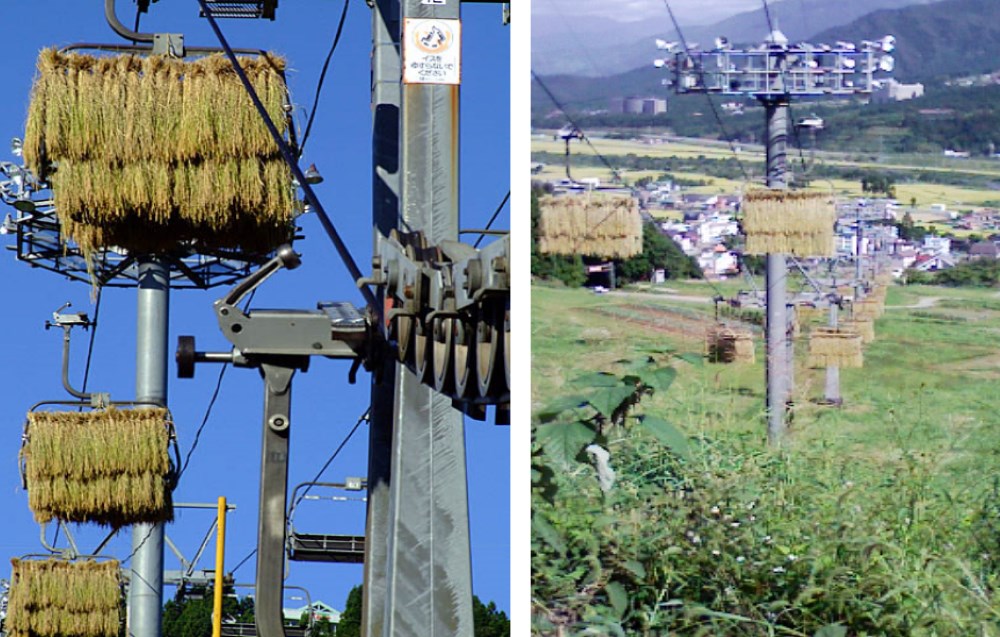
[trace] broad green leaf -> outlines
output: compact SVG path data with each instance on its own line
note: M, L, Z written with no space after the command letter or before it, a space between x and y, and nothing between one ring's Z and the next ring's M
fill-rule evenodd
M655 363L655 359L649 356L644 356L644 357L630 361L627 369L635 371L644 369L648 368L651 364Z
M828 624L817 631L814 635L814 637L846 637L847 633L847 628L840 624Z
M680 457L687 457L690 451L690 447L687 437L679 430L671 424L660 418L646 415L641 420L641 424L645 431L651 434L663 445Z
M620 582L612 581L605 585L605 591L607 592L609 600L616 613L618 618L622 618L628 609L629 605L629 595L625 588Z
M606 418L610 418L613 412L621 406L626 400L632 396L635 391L635 387L623 386L619 385L614 387L606 387L598 390L587 400L591 405Z
M580 407L588 401L583 395L571 395L569 396L563 396L552 401L536 413L536 416L540 422L545 423L552 421L562 413L566 411Z
M678 354L676 357L688 363L693 365L700 366L704 364L704 357L702 354L689 352L689 353Z
M616 375L605 372L592 372L577 377L571 380L570 384L579 388L610 387L615 386L620 384L620 380Z
M642 382L656 390L662 392L667 390L676 378L677 373L675 369L671 367L663 367L656 369L652 369L644 372L640 372Z
M642 564L635 560L628 560L621 565L637 577L637 578L642 579L646 577L646 570Z
M595 430L587 424L580 422L557 423L538 426L535 430L535 436L543 448L547 456L559 465L570 465L574 463L576 457L585 446L593 442L596 434Z
M556 529L542 516L536 515L531 521L532 537L543 540L556 550L560 552L565 551L566 546L562 537Z

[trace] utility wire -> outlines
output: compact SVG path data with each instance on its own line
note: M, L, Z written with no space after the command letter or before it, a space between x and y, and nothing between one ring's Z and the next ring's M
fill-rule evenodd
M200 425L197 430L192 444L187 453L184 461L179 470L176 480L177 484L189 465L192 456L199 443L201 435L209 420L213 408L219 395L224 377L229 365L228 363L224 363L221 369L214 389ZM258 289L254 289L251 293L246 302L243 310L245 314L248 311Z
M317 482L333 461L352 437L362 423L369 420L370 410L370 406L359 418L351 430L327 460L311 481L313 483ZM291 509L294 509L310 491L313 485L309 484L305 490L300 494L296 501L292 504Z
M484 230L489 230L500 213L509 200L511 193L509 189L501 202L498 206L488 222ZM480 244L487 234L483 231L472 247L478 248Z
M345 0L344 5L333 41L322 68L316 88L313 104L301 142L299 146L299 158L302 155L313 124L314 119L318 109L319 101L326 74L332 58L340 39L347 15L350 2Z
M582 133L582 130L571 117L568 112L556 98L549 88L545 84L537 74L532 69L531 74L533 78L539 85L558 109L566 118L574 128ZM604 155L599 152L586 135L581 138L589 146L602 162L611 172L615 179L620 179L619 171L613 167Z
M715 120L719 127L725 140L726 140L745 180L749 182L750 178L749 173L740 158L733 141L730 136L710 94L706 90L705 94ZM671 21L685 51L686 58L691 59L690 49L670 5L668 0L663 0ZM704 68L699 68L698 72L701 79L702 85L704 85Z
M95 305L94 317L92 321L84 373L81 392L86 393L87 389L92 358L98 326L98 321L100 312L102 295L103 288L98 287Z
M794 113L791 98L788 101L788 112L791 122L792 130L802 169L804 175L808 170L802 149L799 127L795 123ZM769 34L775 33L775 26L772 20L769 4L767 0L762 0L765 15L768 26ZM781 69L782 84L785 88L787 96L787 78L785 74L784 65Z
M344 439L335 450L312 480L312 482L317 482L322 475L351 438L363 422L367 421L370 413L370 408L364 412ZM233 568L230 574L234 574L252 557L258 552L255 547ZM298 498L291 508L294 508L308 493L312 485L310 485Z

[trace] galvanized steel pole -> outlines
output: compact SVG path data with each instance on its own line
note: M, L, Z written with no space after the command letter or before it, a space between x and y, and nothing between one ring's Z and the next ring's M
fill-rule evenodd
M399 226L401 182L399 160L401 86L401 60L399 46L401 9L398 0L375 0L372 10L372 50L373 178L373 197L372 208L374 253L378 253L378 241ZM388 358L382 362L381 373L372 375L369 427L368 491L362 605L361 636L382 637L386 612L386 571L389 525L392 444L396 410L395 406L397 380L407 369ZM379 303L385 303L380 291Z
M786 410L790 400L791 392L788 324L786 303L787 273L786 258L784 254L767 254L766 259L766 320L767 324L766 345L766 358L768 441L770 445L779 445L786 434ZM767 168L767 187L772 188L786 189L786 157L788 122L788 98L762 98L765 109L767 126L766 164Z
M401 368L396 377L391 467L389 524L387 545L384 637L469 637L473 636L471 570L464 429L462 414L453 407L449 398L420 383L415 375ZM459 198L459 85L450 84L403 83L400 120L400 225L423 232L432 245L458 238ZM407 32L407 19L459 20L460 2L428 4L417 0L401 1L403 65L417 62L406 57L418 51L415 31ZM439 23L427 33L428 40L441 36L445 26L456 22ZM458 33L452 33L451 47L461 47Z
M159 257L143 256L138 258L138 287L136 351L136 400L165 406L167 398L167 375L170 274L166 261ZM129 637L161 637L164 547L164 523L140 523L133 525L127 625Z
M826 367L825 384L825 402L830 405L838 406L842 404L842 398L840 392L840 382L839 367L835 365ZM829 308L829 327L836 329L838 326L838 317L839 307L838 303L831 302Z

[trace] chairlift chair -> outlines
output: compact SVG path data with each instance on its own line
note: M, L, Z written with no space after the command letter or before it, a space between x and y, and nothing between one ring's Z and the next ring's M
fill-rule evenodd
M287 548L288 558L293 561L339 563L364 563L365 535L325 534L301 533L295 529L293 516L297 506L302 500L311 499L305 492L299 497L299 491L317 487L353 491L359 491L366 488L365 481L359 478L348 478L346 483L305 482L296 486L292 493L292 506L288 514ZM334 496L338 500L353 500L366 501L363 497L352 498Z

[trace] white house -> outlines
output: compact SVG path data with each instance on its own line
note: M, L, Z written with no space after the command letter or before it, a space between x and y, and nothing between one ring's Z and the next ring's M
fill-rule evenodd
M307 605L297 608L282 608L283 616L286 623L298 623L305 613L311 612L314 621L325 619L335 626L339 624L341 612L321 601L317 600L312 603L311 606Z
M946 237L932 236L928 235L923 238L923 244L924 252L931 254L938 254L945 255L950 254L951 239Z

